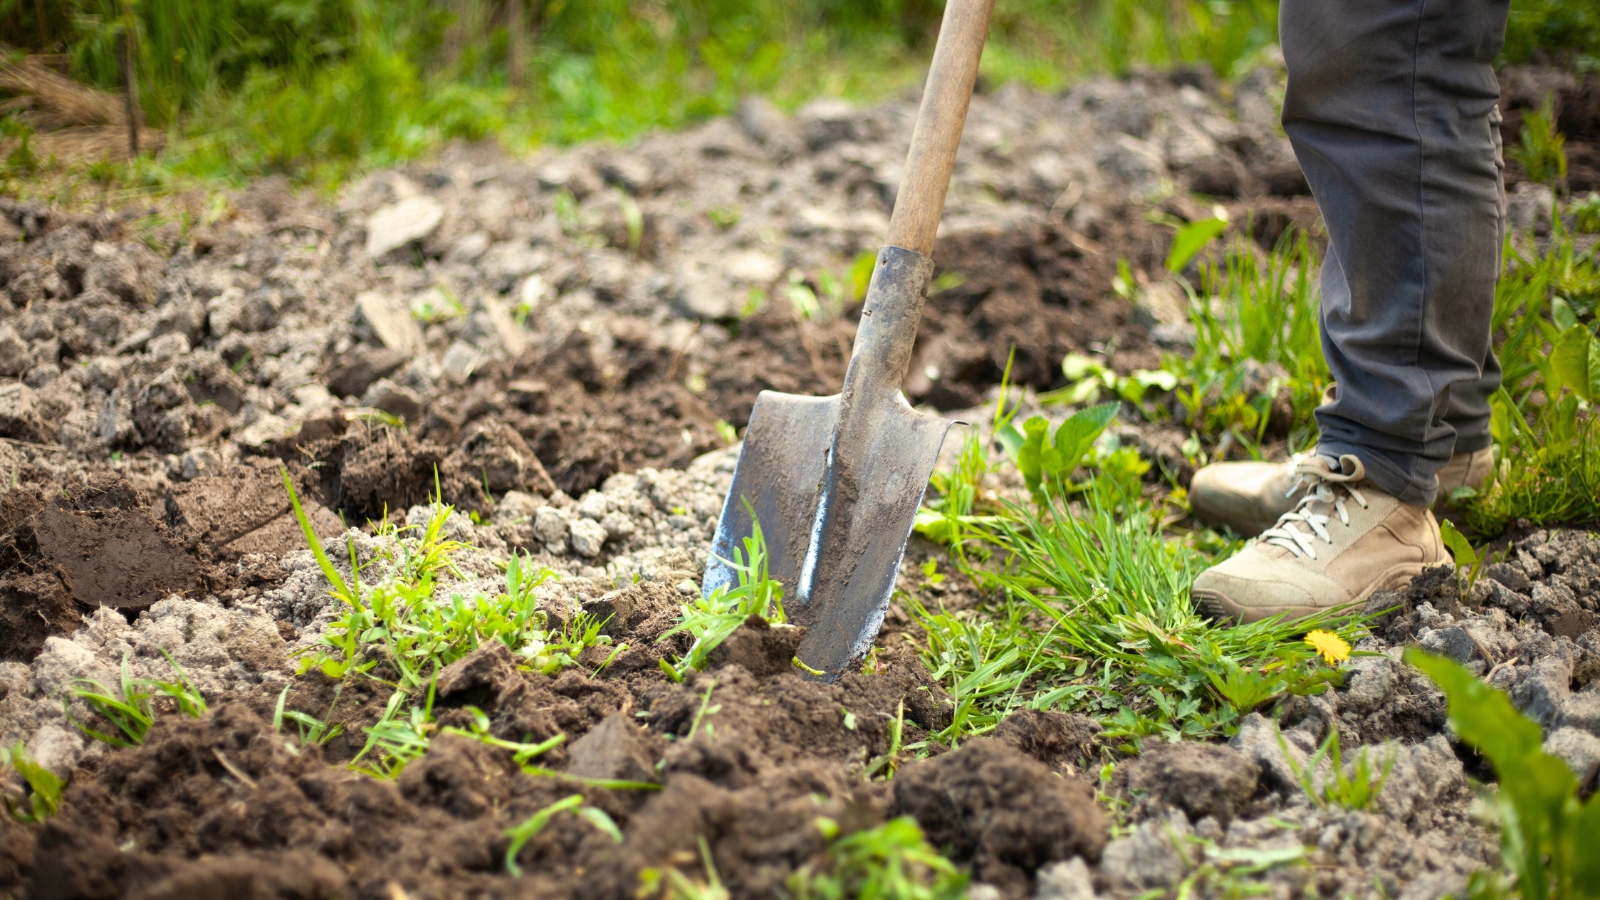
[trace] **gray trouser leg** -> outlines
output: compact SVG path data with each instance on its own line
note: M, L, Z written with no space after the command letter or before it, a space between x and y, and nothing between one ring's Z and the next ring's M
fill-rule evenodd
M1322 212L1331 241L1322 274L1322 345L1338 388L1334 402L1317 409L1321 454L1357 454L1374 483L1408 503L1431 504L1437 491L1436 473L1454 453L1488 446L1489 395L1499 384L1499 366L1491 351L1489 333L1502 237L1503 193L1497 124L1498 83L1491 65L1503 42L1509 0L1283 0L1280 9L1280 37L1289 76L1282 122Z

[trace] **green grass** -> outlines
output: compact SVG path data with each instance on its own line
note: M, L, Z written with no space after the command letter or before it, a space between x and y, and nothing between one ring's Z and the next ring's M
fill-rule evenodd
M33 51L67 50L72 76L108 89L119 89L118 36L130 27L136 34L140 102L150 125L166 132L170 148L161 156L115 176L133 186L178 187L197 178L233 180L281 171L300 181L333 186L361 168L409 159L451 138L494 137L515 150L543 142L620 139L729 112L748 93L766 94L788 109L817 94L871 101L920 80L942 12L931 0L808 0L804 2L701 0L640 4L619 0L528 2L529 19L513 30L504 1L470 0L452 4L423 0L218 0L200 4L174 0L56 0L42 8L26 0L0 0L0 21L8 38ZM1018 0L999 7L982 69L992 83L1018 80L1052 89L1090 72L1124 72L1132 66L1203 62L1226 76L1275 37L1276 4L1268 0ZM519 84L511 73L517 59L524 73ZM513 31L523 36L518 57Z
M20 799L7 794L0 798L12 819L19 824L39 823L59 810L64 785L61 779L48 769L37 763L19 740L11 749L0 747L0 770L10 768L22 777L28 788L28 794Z
M797 900L846 900L850 898L876 898L880 900L959 900L967 895L968 878L926 841L916 821L908 816L891 820L878 827L840 836L837 822L820 817L815 825L830 842L827 853L827 866L819 870L809 866L799 869L786 882L789 896Z

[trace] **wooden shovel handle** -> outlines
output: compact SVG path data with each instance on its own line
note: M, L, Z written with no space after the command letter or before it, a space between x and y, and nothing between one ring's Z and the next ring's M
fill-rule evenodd
M888 244L927 254L931 254L991 17L994 0L947 0L938 38L888 232Z

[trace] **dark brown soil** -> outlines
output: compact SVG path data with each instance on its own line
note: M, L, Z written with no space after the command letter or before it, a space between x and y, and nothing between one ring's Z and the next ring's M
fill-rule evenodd
M999 741L979 740L940 758L903 765L893 782L862 780L860 766L889 749L889 724L903 703L907 743L949 723L950 701L912 656L887 654L879 675L850 674L832 686L808 680L788 669L794 639L753 625L728 642L721 665L678 686L653 673L609 672L595 680L573 670L554 678L519 671L505 646L495 643L440 673L437 710L441 726L468 725L467 704L484 710L497 737L532 742L565 732L567 743L538 761L581 777L659 782L658 792L608 790L520 772L508 752L444 734L393 783L336 766L349 745L307 746L270 728L271 694L225 703L200 720L163 715L142 747L118 753L72 780L60 814L40 829L0 823L0 891L26 890L28 898L222 896L432 898L466 896L633 898L643 868L672 866L699 872L697 836L706 839L734 896L769 896L798 866L823 864L824 838L812 822L825 815L847 831L873 826L896 814L915 815L934 841L1014 897L1031 896L1031 871L1076 853L1096 858L1108 834L1091 787ZM574 792L611 816L626 837L620 845L575 815L559 815L519 852L520 881L506 874L507 830L539 809ZM1040 718L1029 733L1072 726L1054 737L1017 740L1057 763L1069 742L1092 737L1080 723ZM297 690L292 707L312 698Z

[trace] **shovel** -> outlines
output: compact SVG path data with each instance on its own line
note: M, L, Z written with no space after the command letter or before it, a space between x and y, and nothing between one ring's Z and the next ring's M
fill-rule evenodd
M785 610L793 623L809 627L796 654L803 666L830 682L866 654L882 625L916 513L952 420L913 411L901 392L934 264L931 253L989 24L993 0L948 0L884 247L878 253L841 393L818 398L764 391L756 401L712 547L703 587L706 595L736 584L735 553L759 522L767 546L769 575L785 585Z

